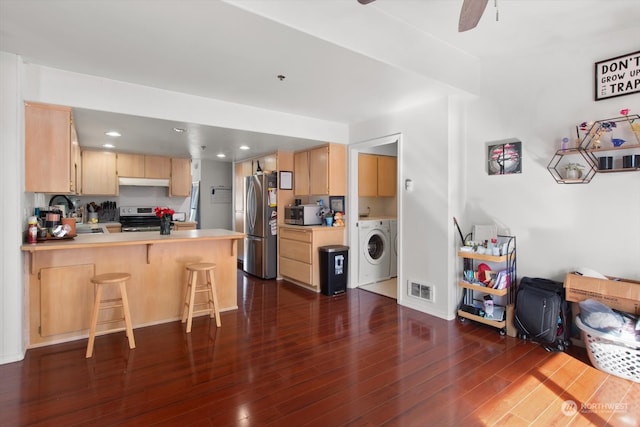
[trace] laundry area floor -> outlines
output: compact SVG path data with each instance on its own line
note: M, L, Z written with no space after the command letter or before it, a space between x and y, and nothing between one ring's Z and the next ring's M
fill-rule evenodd
M360 285L359 289L365 290L371 292L391 298L397 299L397 278L392 278L387 280L365 285Z

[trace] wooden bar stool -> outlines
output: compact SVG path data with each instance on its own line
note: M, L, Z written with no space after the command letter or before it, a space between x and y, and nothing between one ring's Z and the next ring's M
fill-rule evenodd
M186 333L191 333L192 319L194 314L209 313L211 318L215 316L217 328L221 326L219 311L219 307L214 277L214 272L216 268L216 263L199 263L186 266L188 276L182 320L182 324L187 321ZM203 302L195 303L195 297L197 293L207 293L207 301ZM205 272L206 283L200 286L197 285L198 272ZM194 310L196 306L202 306L207 305L205 309Z
M94 284L95 290L95 297L86 356L88 358L92 357L95 338L96 328L97 324L105 324L119 322L124 320L130 349L135 349L135 342L133 332L125 283L132 276L128 273L118 273L107 273L94 276L89 280ZM112 309L113 308L122 308L122 317L114 319L98 321L99 313L100 310ZM115 298L102 300L103 285L119 285L120 298ZM105 330L104 332L112 332L118 329L113 329Z

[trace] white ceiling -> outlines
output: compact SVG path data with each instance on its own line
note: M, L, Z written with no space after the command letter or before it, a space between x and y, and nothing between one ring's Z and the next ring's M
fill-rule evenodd
M640 0L504 0L490 1L478 27L466 33L457 33L457 22L462 0L378 0L364 7L355 0L165 0L161 1L69 0L0 0L0 50L21 55L25 62L231 102L342 123L352 123L379 116L456 90L441 79L432 77L423 58L429 58L435 41L454 54L485 60L514 53L548 49L555 51L585 46L605 33L640 34ZM125 144L127 151L193 156L194 146L206 146L200 157L214 159L217 152L226 152L228 161L257 156L280 149L299 149L318 144L312 141L199 125L77 109L74 114L82 146L98 146L104 142L104 130L119 128L124 135L117 144ZM178 137L172 127L189 129L190 138ZM252 146L247 152L237 149L240 143ZM276 76L280 74L287 76L282 82Z

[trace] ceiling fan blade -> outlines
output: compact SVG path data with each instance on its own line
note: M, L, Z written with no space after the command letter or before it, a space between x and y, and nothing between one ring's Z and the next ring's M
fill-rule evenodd
M365 5L370 3L376 0L357 0L359 3Z
M464 0L461 10L459 21L458 31L461 32L467 31L476 27L486 7L488 0Z

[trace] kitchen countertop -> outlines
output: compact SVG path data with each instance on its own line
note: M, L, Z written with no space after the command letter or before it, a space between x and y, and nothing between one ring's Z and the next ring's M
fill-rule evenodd
M291 224L280 224L279 226L281 227L288 228L303 229L317 231L324 231L328 230L341 228L344 229L344 227L337 227L320 225L306 226L297 225Z
M186 230L172 231L170 235L160 235L158 231L126 233L97 233L79 234L73 239L50 240L33 244L22 244L21 250L27 252L34 252L109 246L126 246L144 244L161 244L199 240L238 240L243 238L245 234L223 229L202 229L200 230Z

